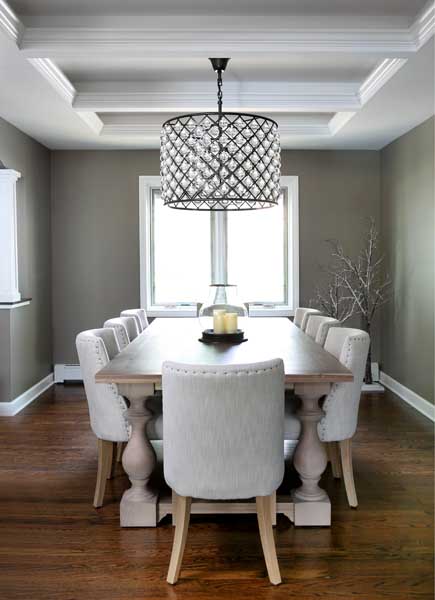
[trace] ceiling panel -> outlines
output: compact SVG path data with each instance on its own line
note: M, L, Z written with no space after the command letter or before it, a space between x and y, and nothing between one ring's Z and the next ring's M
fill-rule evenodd
M265 56L260 54L235 58L230 62L224 77L228 81L297 81L340 82L344 81L361 83L380 61L376 56L358 55L306 55L296 54L285 56ZM207 57L163 57L155 56L146 59L90 57L84 58L65 58L57 59L56 63L72 82L89 81L213 81L215 77Z

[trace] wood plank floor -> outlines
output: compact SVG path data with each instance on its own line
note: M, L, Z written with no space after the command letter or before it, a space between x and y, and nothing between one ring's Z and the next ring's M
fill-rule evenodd
M284 600L292 597L304 600L325 599L398 600L433 599L433 430L431 422L390 394L362 399L360 423L354 446L356 482L360 505L356 511L347 507L343 483L333 481L329 469L322 480L332 499L333 523L331 528L294 528L284 516L279 517L275 534L283 584L276 588L268 585L255 516L193 516L179 584L173 588L165 583L172 541L173 529L167 517L157 529L119 529L119 500L128 483L120 468L115 479L108 483L105 506L99 510L91 508L96 472L96 444L89 425L83 387L58 385L54 387L14 418L0 418L0 600L94 600L179 599ZM285 485L290 485L294 474L288 473Z

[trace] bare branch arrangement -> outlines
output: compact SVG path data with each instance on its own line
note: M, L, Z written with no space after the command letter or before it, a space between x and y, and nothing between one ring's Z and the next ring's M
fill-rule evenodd
M317 290L315 298L313 302L328 315L333 316L342 322L348 319L354 314L360 314L362 319L362 328L370 334L374 316L381 306L389 301L391 294L391 281L389 277L384 275L383 268L384 256L379 254L379 235L372 217L367 232L364 247L355 261L345 253L342 245L336 240L328 240L334 261L333 266L326 269L331 278L326 292ZM368 384L372 383L371 366L371 348L366 363L365 382Z
M340 275L331 267L327 271L331 276L326 288L316 288L315 297L310 301L310 305L316 306L327 316L333 317L343 323L349 319L356 311L356 304L353 298L348 294L347 290L342 284Z

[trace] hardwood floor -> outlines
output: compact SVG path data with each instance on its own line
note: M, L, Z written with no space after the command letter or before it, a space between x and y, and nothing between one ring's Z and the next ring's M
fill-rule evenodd
M294 528L285 517L279 515L275 536L283 584L275 588L268 581L255 515L192 516L179 583L174 588L165 582L172 546L173 528L168 517L155 529L119 529L119 499L128 482L120 466L115 478L107 483L105 504L99 511L92 507L97 461L96 440L90 431L83 387L59 385L53 388L14 418L0 418L0 599L5 600L136 600L181 599L282 600L294 597L303 600L326 599L396 600L433 599L433 427L429 421L389 393L378 397L365 397L361 402L360 424L353 448L359 508L355 510L348 509L343 482L334 481L329 468L321 481L333 500L332 528ZM290 471L284 485L293 486L294 476Z

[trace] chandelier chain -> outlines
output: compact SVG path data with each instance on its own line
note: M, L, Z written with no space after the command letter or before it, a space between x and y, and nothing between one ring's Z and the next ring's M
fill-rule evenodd
M223 83L222 78L222 71L220 68L217 72L217 85L218 89L217 93L218 105L218 111L221 115L222 112L223 100L223 94L222 87Z

